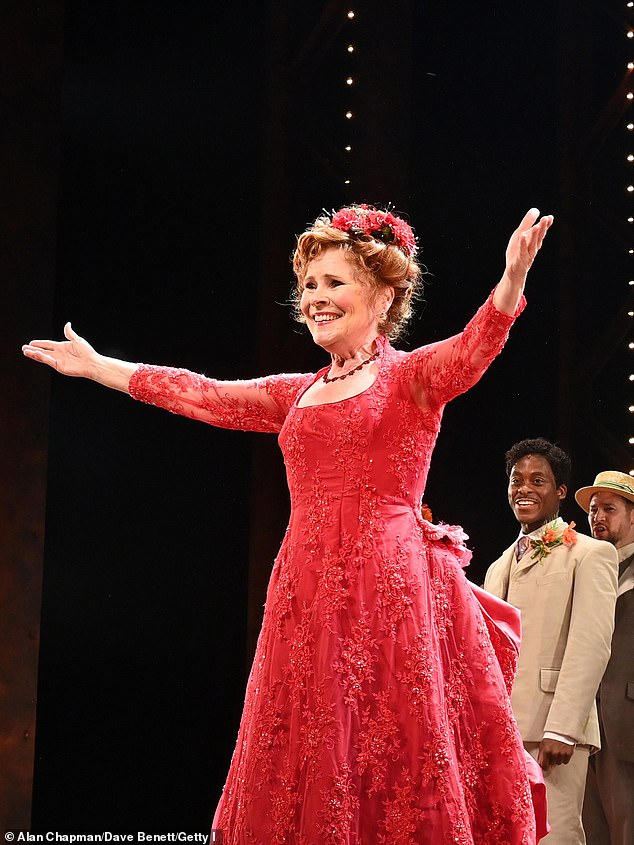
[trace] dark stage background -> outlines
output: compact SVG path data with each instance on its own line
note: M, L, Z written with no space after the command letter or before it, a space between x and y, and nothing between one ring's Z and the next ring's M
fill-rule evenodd
M626 62L632 58L626 2L407 2L214 4L193 0L170 4L114 1L11 5L6 15L20 21L17 45L7 47L18 68L25 51L44 37L60 50L43 89L59 124L49 127L56 154L45 266L51 307L38 308L25 288L13 295L20 304L11 329L13 390L43 391L43 410L31 418L32 438L49 446L39 474L47 482L32 830L207 830L228 767L266 581L288 515L282 465L273 436L218 431L133 402L91 383L62 379L19 358L18 341L60 333L66 319L100 351L130 360L178 365L221 378L316 369L326 360L288 313L293 238L321 211L351 200L393 204L415 224L429 274L423 311L402 345L405 349L458 332L498 280L508 237L530 205L555 214L555 223L527 285L528 308L514 328L508 346L478 386L447 409L425 496L436 519L465 526L475 555L468 577L480 584L487 567L518 530L506 502L503 453L517 439L541 435L559 441L573 456L575 489L604 468L630 469L629 253L628 134ZM585 528L584 516L569 497L562 514ZM18 87L27 109L40 95Z

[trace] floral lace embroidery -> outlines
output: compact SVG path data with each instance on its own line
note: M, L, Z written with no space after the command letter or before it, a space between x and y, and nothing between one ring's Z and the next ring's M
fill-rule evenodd
M377 606L382 619L381 630L393 639L396 639L398 623L403 619L412 605L419 586L415 577L409 574L407 563L407 554L397 537L398 544L396 556L387 559L383 558L378 562L376 580Z
M130 379L129 388L130 395L137 400L156 405L177 414L225 428L278 433L294 399L311 380L312 375L281 375L246 381L224 382L202 376L182 369L141 364L135 371Z
M499 353L508 336L514 318L497 310L493 304L492 294L461 333L446 342L425 347L412 353L405 369L412 383L423 380L427 386L428 406L439 408L475 384L479 377ZM517 313L522 311L525 303L523 299Z
M359 735L359 750L357 756L357 767L359 774L363 775L367 771L370 777L370 785L367 791L368 796L386 789L388 761L398 759L400 750L399 727L399 716L389 708L390 690L384 690L374 694L374 707L367 707L363 712L361 718L361 729Z
M323 822L321 829L322 840L327 845L345 845L349 841L348 835L360 806L349 764L345 761L339 764L339 773L333 777L331 789L325 789L321 791L323 808L320 812Z
M285 464L289 489L291 494L295 491L301 490L303 483L307 476L309 471L305 453L305 440L299 427L291 427L286 431L285 440L285 445L286 457Z
M438 633L441 638L446 638L448 633L449 628L453 625L453 617L455 613L455 607L453 601L455 593L453 589L453 584L455 575L450 565L441 574L435 575L430 579L431 589L435 607L435 619Z
M276 570L278 574L277 582L274 586L270 609L272 621L281 637L286 639L286 623L292 616L297 587L299 580L299 571L297 567L281 555L276 563Z
M449 731L443 726L442 734L440 729L433 729L424 747L423 752L420 756L421 764L421 780L423 785L427 786L433 782L435 791L442 796L447 794L450 778L448 773L451 763L448 738Z
M286 679L295 705L298 705L306 692L310 681L313 675L314 648L313 647L314 635L311 629L310 613L304 606L304 614L301 622L297 625L289 649L289 660L285 668Z
M344 688L345 692L343 700L345 704L349 705L355 713L358 712L359 702L366 697L365 686L375 679L373 665L378 659L377 653L378 647L369 625L370 614L362 609L359 620L353 624L350 637L340 638L340 646L339 657L333 662L332 667L340 676L340 682Z
M418 840L415 835L423 816L421 809L417 806L417 796L410 773L404 767L401 772L400 782L395 783L391 791L392 797L384 800L384 813L378 836L378 845L417 845Z
M279 778L279 784L272 794L271 809L270 844L275 845L286 845L295 828L295 816L297 801L296 785L287 773Z
M313 705L306 704L302 711L302 720L300 731L301 750L299 758L301 767L305 767L307 783L311 783L317 780L320 769L320 753L323 748L331 750L335 747L336 721L334 714L334 704L328 702L322 685L319 689L315 690Z
M322 624L330 631L335 631L332 622L333 618L346 607L350 593L348 582L342 558L326 549L323 556L323 563L319 573L319 578L315 597L315 601Z
M487 828L483 835L482 840L483 845L498 845L509 840L513 829L517 826L525 825L525 832L518 842L522 845L532 845L535 841L535 832L531 831L530 818L533 812L530 792L523 783L517 782L512 793L515 798L513 802L511 815L509 816L508 806L501 802L492 802L487 809Z
M396 677L406 690L406 696L409 702L410 713L420 719L424 719L429 710L430 702L430 693L434 680L433 662L431 646L428 635L424 633L417 634L412 645L405 648L406 658L403 662L404 671L397 671Z
M486 725L480 724L477 729L470 737L470 742L463 745L460 758L458 762L461 779L464 788L467 805L472 816L478 812L479 794L483 781L486 781L486 772L492 751L487 751L482 741L482 736L486 731Z
M386 442L391 469L398 480L398 488L400 495L409 496L412 486L412 467L421 465L421 459L426 450L426 446L421 432L417 431L418 426L414 426L406 420L412 413L411 404L402 403L399 415L400 419L398 428L393 429L387 433Z
M263 702L256 721L256 728L254 732L254 741L256 745L255 754L256 759L261 767L261 774L262 780L267 780L273 775L271 750L285 745L287 741L287 728L276 703L280 685L279 682L269 689L263 697Z
M351 409L343 403L335 405L335 413L342 418L341 425L334 428L333 432L336 436L332 446L335 466L344 471L349 469L351 465L359 462L360 457L367 453L369 445L369 434L367 420L358 404Z
M498 753L510 759L514 756L519 734L510 704L507 706L505 703L500 706L500 710L496 720L499 727L498 736Z
M462 649L449 663L448 671L446 672L444 688L445 694L445 701L448 717L452 722L456 722L461 715L470 695L469 688L471 684L466 684L469 677L469 667L465 658L465 654Z
M310 484L310 494L305 504L304 517L302 529L304 540L303 546L307 554L313 556L320 551L322 543L322 532L333 522L332 495L322 478L319 466L316 466Z

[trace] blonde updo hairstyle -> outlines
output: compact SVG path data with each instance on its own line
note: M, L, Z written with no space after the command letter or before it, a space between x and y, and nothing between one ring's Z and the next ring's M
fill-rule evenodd
M368 235L352 234L332 226L329 217L319 217L310 228L298 237L297 246L292 256L292 264L297 281L291 296L295 319L299 322L306 323L299 306L308 264L327 249L336 248L343 250L350 258L364 278L374 287L375 293L382 288L391 287L394 292L394 298L385 318L379 322L379 332L393 341L399 337L413 313L413 304L421 294L423 270L414 258L409 256L399 247L391 243L384 243Z

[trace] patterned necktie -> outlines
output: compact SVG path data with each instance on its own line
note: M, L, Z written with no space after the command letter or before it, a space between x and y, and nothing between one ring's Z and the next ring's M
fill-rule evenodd
M519 562L529 549L530 545L530 540L527 536L523 536L518 539L516 546L516 560Z
M620 579L625 572L627 568L631 565L633 561L633 557L631 556L627 558L620 562L619 566L618 575Z

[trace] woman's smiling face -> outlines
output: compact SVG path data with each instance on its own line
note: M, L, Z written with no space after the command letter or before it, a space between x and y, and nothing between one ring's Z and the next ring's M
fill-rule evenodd
M392 301L393 293L391 288L376 290L370 281L364 278L345 250L335 247L323 251L308 264L301 288L300 310L306 321L314 341L328 351L349 358L362 347L369 345L377 337L380 315L386 311Z

